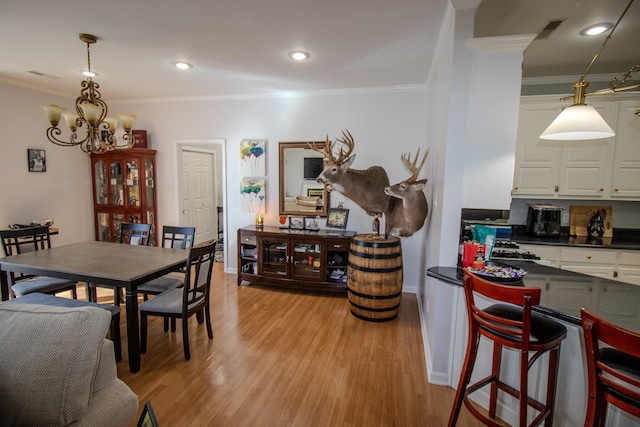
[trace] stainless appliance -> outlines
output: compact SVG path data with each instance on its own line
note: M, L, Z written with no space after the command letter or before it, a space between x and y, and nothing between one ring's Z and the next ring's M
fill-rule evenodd
M526 230L527 234L538 236L559 236L560 234L562 208L550 205L539 205L529 205L526 226Z
M490 260L500 261L513 260L540 260L540 257L528 251L522 251L517 243L506 239L498 239L495 243Z

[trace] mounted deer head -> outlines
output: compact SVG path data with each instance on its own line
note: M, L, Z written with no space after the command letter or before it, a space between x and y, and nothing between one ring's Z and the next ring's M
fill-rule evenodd
M390 184L385 170L379 166L374 166L364 170L350 169L356 155L351 155L354 148L354 140L349 131L345 130L342 138L337 138L334 142L330 141L327 134L325 146L323 150L318 149L315 145L309 144L310 148L323 154L324 162L324 169L316 181L325 185L328 191L336 190L363 208L369 215L380 214L387 210L389 203L389 196L385 194L384 188ZM345 146L339 148L339 152L334 157L334 148L338 142Z
M409 153L401 155L401 159L403 163L412 174L409 178L395 185L386 187L384 190L387 195L392 196L386 216L386 223L385 228L387 234L398 236L409 236L422 227L428 214L428 204L423 191L426 185L427 179L417 180L420 171L425 163L429 150L425 154L419 166L415 167L420 154L419 148L412 163Z

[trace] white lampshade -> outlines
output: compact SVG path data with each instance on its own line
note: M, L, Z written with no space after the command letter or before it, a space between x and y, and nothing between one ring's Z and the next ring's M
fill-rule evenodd
M84 118L88 123L92 124L96 124L102 115L103 113L103 108L100 106L92 104L88 102L85 102L79 105L82 111Z
M60 121L61 115L65 108L54 104L49 104L47 105L41 105L45 112L47 119L53 126L57 126L58 122Z
M137 117L136 115L132 114L124 114L120 113L118 117L124 130L128 132L132 129L133 125L133 123Z
M540 136L541 139L552 140L586 140L606 138L615 136L615 132L611 128L596 110L593 106L582 104L566 107Z
M67 125L72 132L75 132L77 128L76 123L76 122L79 117L75 112L63 112L62 115L64 118Z

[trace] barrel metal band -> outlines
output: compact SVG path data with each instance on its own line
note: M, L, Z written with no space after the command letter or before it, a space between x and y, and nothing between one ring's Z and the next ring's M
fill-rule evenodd
M352 308L351 312L353 316L362 320L373 322L385 322L393 320L397 318L397 313L390 317L384 318L371 318L361 315L358 313L356 313Z
M367 294L363 294L355 291L348 287L348 292L356 296L363 298L375 300L382 300L396 298L401 296L401 292L389 295L376 296Z
M357 252L351 249L349 254L356 256L360 258L371 259L391 259L395 258L402 257L402 253L380 254L368 254Z
M360 271L370 273L391 273L395 272L400 271L403 269L402 265L388 268L371 268L358 266L351 263L350 264L349 262L348 267Z
M373 308L361 306L351 301L350 300L351 305L356 308L366 311L380 313L389 311L393 311L399 309L399 304L396 305L391 307L379 308Z
M355 239L351 241L351 243L356 245L366 247L383 248L396 247L396 246L400 247L400 246L398 241L392 242L368 242L356 240Z

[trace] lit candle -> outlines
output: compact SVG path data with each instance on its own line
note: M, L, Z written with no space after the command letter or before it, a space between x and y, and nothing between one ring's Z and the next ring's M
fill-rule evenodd
M263 218L262 213L258 213L257 217L256 218L256 227L262 227L263 225Z

